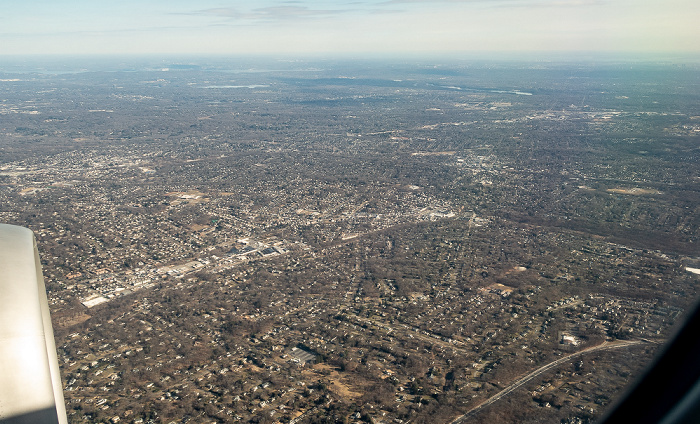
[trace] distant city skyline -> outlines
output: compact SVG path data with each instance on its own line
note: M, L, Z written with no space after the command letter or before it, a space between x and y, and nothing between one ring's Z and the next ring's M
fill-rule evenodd
M167 0L109 2L78 0L69 2L38 0L29 2L4 1L0 13L0 55L37 54L321 54L409 54L469 52L626 52L643 55L670 53L697 55L700 51L700 26L696 23L700 15L700 3L694 0L470 0L294 1L271 1Z

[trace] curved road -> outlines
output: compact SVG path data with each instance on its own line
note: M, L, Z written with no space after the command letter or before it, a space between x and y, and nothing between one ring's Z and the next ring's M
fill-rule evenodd
M648 340L637 340L633 341L626 341L606 342L565 356L549 363L523 376L507 387L493 396L468 411L451 422L451 424L459 424L463 423L465 419L487 406L492 404L525 384L535 377L573 358L592 352L600 350L609 350L631 346L646 343L652 343Z

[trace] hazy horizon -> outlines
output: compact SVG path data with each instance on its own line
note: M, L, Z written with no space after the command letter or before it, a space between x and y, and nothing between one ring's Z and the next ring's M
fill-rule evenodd
M187 0L138 2L131 0L118 3L80 0L72 2L39 1L7 4L0 13L0 56L23 55L336 55L342 56L365 55L413 56L418 55L520 55L540 56L567 52L571 54L615 54L620 52L639 57L679 56L698 57L700 29L695 23L700 13L700 4L690 0L675 0L666 2L619 0L395 0L340 2L302 1L263 1L252 4L238 0L193 2Z

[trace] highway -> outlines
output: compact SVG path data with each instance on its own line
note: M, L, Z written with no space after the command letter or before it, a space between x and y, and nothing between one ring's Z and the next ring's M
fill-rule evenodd
M608 342L606 341L601 344L567 355L551 362L521 377L507 387L488 399L468 411L462 415L453 420L450 424L459 424L464 423L467 418L483 408L496 402L522 386L539 375L553 368L578 356L581 356L595 351L616 349L651 342L647 340L635 340L631 341L622 341Z

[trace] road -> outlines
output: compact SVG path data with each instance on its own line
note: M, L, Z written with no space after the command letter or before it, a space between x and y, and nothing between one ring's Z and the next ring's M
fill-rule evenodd
M522 386L537 376L553 368L578 356L581 356L595 351L616 349L651 342L647 340L635 340L633 341L624 341L606 342L565 356L551 362L525 375L517 380L507 387L488 399L468 411L451 422L451 424L459 424L464 423L467 418L483 408L496 402Z

